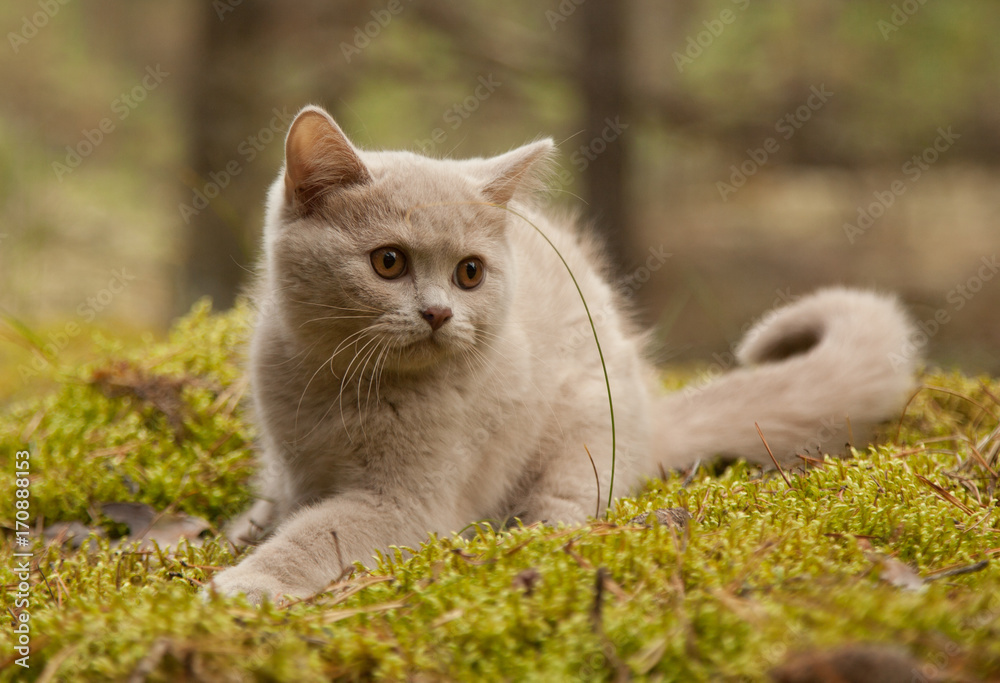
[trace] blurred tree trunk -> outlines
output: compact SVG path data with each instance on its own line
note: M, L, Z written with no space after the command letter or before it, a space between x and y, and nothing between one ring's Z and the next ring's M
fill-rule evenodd
M625 34L627 3L596 1L579 5L582 35L582 53L577 74L578 87L584 100L584 133L579 137L585 150L580 150L588 163L583 172L584 197L589 205L589 211L598 231L606 241L609 258L616 269L621 272L629 260L631 228L631 218L627 193L627 141L631 131L624 127L630 124L626 107L626 75Z
M261 50L269 28L270 2L250 0L230 6L222 14L214 3L198 3L196 34L192 47L194 52L189 80L190 94L187 98L186 124L189 166L179 215L186 226L178 301L179 312L184 311L200 296L210 295L216 308L228 308L232 305L249 268L250 240L248 221L257 217L263 199L254 183L236 182L233 163L238 164L242 173L245 161L237 151L256 123L270 108L261 104L258 83Z

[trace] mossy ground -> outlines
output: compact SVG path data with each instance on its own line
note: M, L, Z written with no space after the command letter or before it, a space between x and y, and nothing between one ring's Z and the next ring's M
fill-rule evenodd
M93 364L60 372L58 391L12 408L0 418L3 543L0 580L8 621L0 641L0 680L300 681L343 680L761 680L792 653L863 642L899 645L921 662L911 680L1000 678L1000 536L995 474L1000 382L939 373L924 377L929 386L913 400L900 427L888 426L883 445L846 460L826 460L785 480L744 464L651 482L639 496L618 501L607 519L572 528L532 527L429 540L412 558L386 557L375 571L346 578L315 600L255 609L239 601L201 600L195 587L235 559L229 547L214 540L168 552L122 549L103 539L90 551L44 545L33 531L29 606L16 608L15 542L15 451L31 452L31 516L35 529L65 519L122 532L100 515L103 501L141 501L156 509L200 515L217 526L249 501L252 432L238 407L247 387L237 361L249 326L246 308L215 316L202 304L176 326L168 342L127 349L104 340ZM885 580L892 557L923 575L993 559L975 571L928 582L919 590L907 590ZM639 512L666 507L686 507L693 517L688 532L627 524ZM30 670L17 665L12 626L23 610L31 616Z

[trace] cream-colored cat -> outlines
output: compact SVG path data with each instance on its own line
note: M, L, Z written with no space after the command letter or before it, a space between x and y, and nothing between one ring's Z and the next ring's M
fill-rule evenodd
M261 454L261 499L229 531L237 542L266 539L236 566L216 574L211 585L226 595L245 593L252 601L317 593L354 561L368 562L376 549L419 545L431 531L447 535L478 519L577 522L604 511L612 478L612 428L604 373L595 343L566 344L566 340L592 337L584 305L559 256L530 223L538 227L563 254L592 310L604 311L597 328L613 397L616 443L613 496L625 494L651 475L718 454L771 463L754 426L758 422L775 455L790 464L797 449L841 451L847 440L862 444L873 425L899 412L913 384L913 362L892 362L912 328L896 301L867 292L827 289L768 315L746 336L737 356L745 366L698 390L663 396L644 350L644 337L633 327L602 272L599 250L571 223L533 207L528 193L555 147L546 139L491 159L437 160L406 152L373 152L357 150L325 111L307 106L295 120L286 139L286 166L270 191L258 301L260 310L251 348L252 383ZM598 486L587 451L600 473Z

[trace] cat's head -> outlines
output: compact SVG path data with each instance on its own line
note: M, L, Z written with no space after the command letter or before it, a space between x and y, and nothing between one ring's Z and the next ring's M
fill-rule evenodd
M267 287L288 330L317 353L332 357L334 368L346 369L352 362L404 371L419 369L489 343L502 327L511 299L513 264L506 233L521 219L505 208L527 187L555 146L550 140L539 141L494 158L459 161L432 159L406 152L370 152L357 149L325 111L316 107L305 107L293 122L287 135L285 169L271 190L265 237Z

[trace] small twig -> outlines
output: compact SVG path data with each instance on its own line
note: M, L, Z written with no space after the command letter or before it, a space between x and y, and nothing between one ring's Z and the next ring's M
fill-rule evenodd
M989 564L989 560L982 560L982 561L969 565L943 570L925 577L923 581L928 582L944 578L977 572L986 568Z
M63 594L69 596L70 592L60 574L56 573L53 578L57 581L57 605L59 609L62 609L62 598Z
M923 384L910 396L904 406L900 416L894 441L894 445L899 446L900 444L900 439L903 423L910 405L917 396L922 392L925 387Z
M977 484L976 485L977 478L964 477L954 472L943 471L942 473L947 477L958 481L971 495L975 496L977 504L984 508L988 506L983 504L982 497Z
M584 444L584 448L592 466L595 478L597 489L597 501L595 509L595 518L598 518L600 514L601 494L599 474L594 460L586 444Z
M896 458L900 458L915 454L922 453L926 451L926 449L922 447L917 447L919 448L915 448L897 452L892 454L892 457Z
M342 592L331 599L324 599L321 604L325 607L337 605L345 601L350 597L370 586L375 584L395 581L394 576L379 576L363 575L356 577L351 576L356 568L352 566L341 573L340 577L329 584L321 591L311 596L304 598L299 598L287 601L284 606L286 609L298 604L315 604L335 590L343 588Z
M1000 398L993 394L986 383L980 379L980 386L983 391L1000 407Z
M180 579L186 581L190 585L196 588L199 588L205 585L205 583L184 575L184 574L180 572L171 571L167 573L167 577L173 579Z
M482 559L484 555L476 555L468 553L460 548L452 548L450 551L453 555L461 558L470 565L477 566L492 564L496 562L498 558L492 558Z
M167 653L170 647L170 641L165 638L158 638L152 645L148 652L133 670L127 680L130 683L143 683L147 678L156 668Z
M47 578L44 573L43 574L40 564L36 569L42 578L42 580L51 598L55 601L55 597L53 594L48 582Z
M704 521L704 517L706 513L706 506L707 500L711 492L711 488L706 488L705 493L699 504L693 521L700 524Z
M945 443L952 442L967 441L967 438L960 434L951 434L945 436L926 438L918 441L915 443L919 446L935 443Z
M975 457L989 473L993 478L997 478L998 474L989 464L986 458L982 455L977 447L977 445L970 440L969 445Z
M368 614L400 609L407 606L407 601L413 597L414 593L405 594L400 600L361 607L338 610L334 610L325 612L322 618L322 623L331 624L361 614Z
M970 527L966 527L963 531L963 533L968 533L974 530L990 517L992 516L993 510L996 508L990 508L977 522Z
M590 615L595 632L600 633L603 631L602 626L602 614L604 591L604 580L608 573L608 571L604 566L597 568L595 586L595 596Z
M1000 419L1000 416L997 415L985 405L975 400L969 396L956 391L941 387L930 385L924 385L925 388L948 394L964 400L974 405L979 408L985 413L990 415L995 419Z
M20 436L20 441L27 443L32 437L45 416L45 409L41 409L35 413L26 425Z
M996 441L992 450L987 453L986 456L987 461L992 459L1000 448L1000 425L998 425L992 432L975 445L980 450L985 450L991 441Z
M810 457L806 455L796 453L795 456L802 460L805 465L811 465L815 467L821 467L825 466L824 461L819 459Z
M915 473L916 478L930 488L939 497L957 507L969 516L973 515L973 510L957 499L953 494L924 476Z
M980 389L995 403L1000 407L1000 401L990 390L987 384L980 379L979 384ZM984 411L978 415L971 425L972 432L978 431L982 420L989 414Z
M701 462L699 457L692 466L690 471L681 484L682 488L686 488L693 480L697 472Z
M602 617L602 612L605 590L614 584L607 569L603 566L596 569L595 596L590 615L594 631L602 642L602 650L610 667L615 673L613 681L630 681L629 671L618 655L615 645L606 634L603 628Z
M588 570L592 570L593 566L585 559L572 550L575 539L571 539L561 548L582 568Z
M49 659L41 673L35 683L47 683L54 679L61 665L79 649L80 644L75 644L65 647ZM34 646L30 652L35 653Z
M755 422L755 426L760 437L769 455L788 487L793 489L793 487L788 477L781 467L770 448L757 422Z

